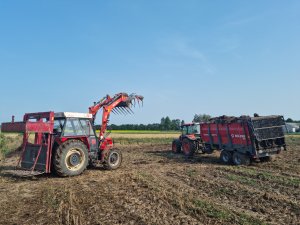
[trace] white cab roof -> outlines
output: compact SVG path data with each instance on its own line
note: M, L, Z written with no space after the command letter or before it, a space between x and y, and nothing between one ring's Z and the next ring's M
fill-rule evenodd
M58 112L60 113L55 113L54 116L56 118L66 117L67 118L88 118L88 119L92 118L92 114L86 113L70 112Z

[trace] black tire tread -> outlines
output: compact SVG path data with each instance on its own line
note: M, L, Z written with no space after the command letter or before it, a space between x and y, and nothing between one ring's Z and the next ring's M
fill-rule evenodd
M181 144L179 139L175 139L174 141L173 139L172 146L172 151L175 153L180 153L181 151ZM173 144L177 145L176 146L176 152L173 151Z
M53 162L53 166L56 174L59 176L65 177L68 176L72 176L81 174L86 168L88 163L88 155L86 155L86 166L83 167L82 172L81 170L79 174L71 174L66 171L61 164L61 160L63 156L63 154L65 150L70 148L75 145L81 145L82 149L84 149L88 152L87 148L81 141L77 140L70 140L65 142L56 149Z
M118 149L112 149L110 150L106 153L104 157L103 168L107 170L115 170L119 168L121 166L123 158L122 153L123 152ZM118 167L114 168L111 167L108 162L109 158L109 155L110 151L116 151L118 152L121 159L120 158L120 163Z
M224 164L231 164L233 161L233 157L232 159L233 155L230 151L223 150L220 155L220 162ZM223 154L230 154L230 157L228 162L223 161Z

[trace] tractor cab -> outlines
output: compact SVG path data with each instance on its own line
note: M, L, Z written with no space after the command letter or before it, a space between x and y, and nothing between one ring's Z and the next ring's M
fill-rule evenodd
M172 151L175 153L180 153L182 150L186 156L189 157L197 150L201 149L200 127L200 123L187 123L189 124L185 124L181 125L181 134L178 139L174 139L172 143Z
M187 136L191 138L200 138L200 123L188 123L190 124L185 124L181 125L182 136L181 134L181 136L182 138Z
M98 151L98 140L96 136L96 133L93 127L91 122L92 118L92 115L88 113L61 112L60 112L54 114L54 127L53 131L55 138L55 142L59 145L71 139L80 140L86 145L90 152L92 157L96 159L100 156L97 155Z
M85 136L96 136L93 128L91 124L92 115L91 114L81 113L77 113L64 112L60 113L55 113L54 116L54 130L53 130L55 135L61 137L66 137Z

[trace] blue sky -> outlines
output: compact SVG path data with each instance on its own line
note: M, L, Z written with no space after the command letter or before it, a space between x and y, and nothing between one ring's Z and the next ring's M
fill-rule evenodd
M135 109L135 116L111 116L111 123L146 123L159 122L163 115L191 121L195 113L204 113L214 115L237 115L258 113L262 115L279 114L296 119L300 119L300 62L300 1L252 0L245 1L197 0L182 1L174 0L150 1L143 0L69 1L54 0L48 1L13 1L0 1L0 122L10 120L12 113L20 120L25 112L48 111L70 111L85 112L92 103L107 94L114 94L120 92L137 93L145 96L144 107Z

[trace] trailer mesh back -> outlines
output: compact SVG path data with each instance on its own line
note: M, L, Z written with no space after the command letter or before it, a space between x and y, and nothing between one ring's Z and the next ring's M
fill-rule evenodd
M254 133L258 141L264 140L273 139L284 137L284 134L283 127L285 124L284 120L282 116L270 116L268 117L257 117L251 118L253 127L254 129Z

